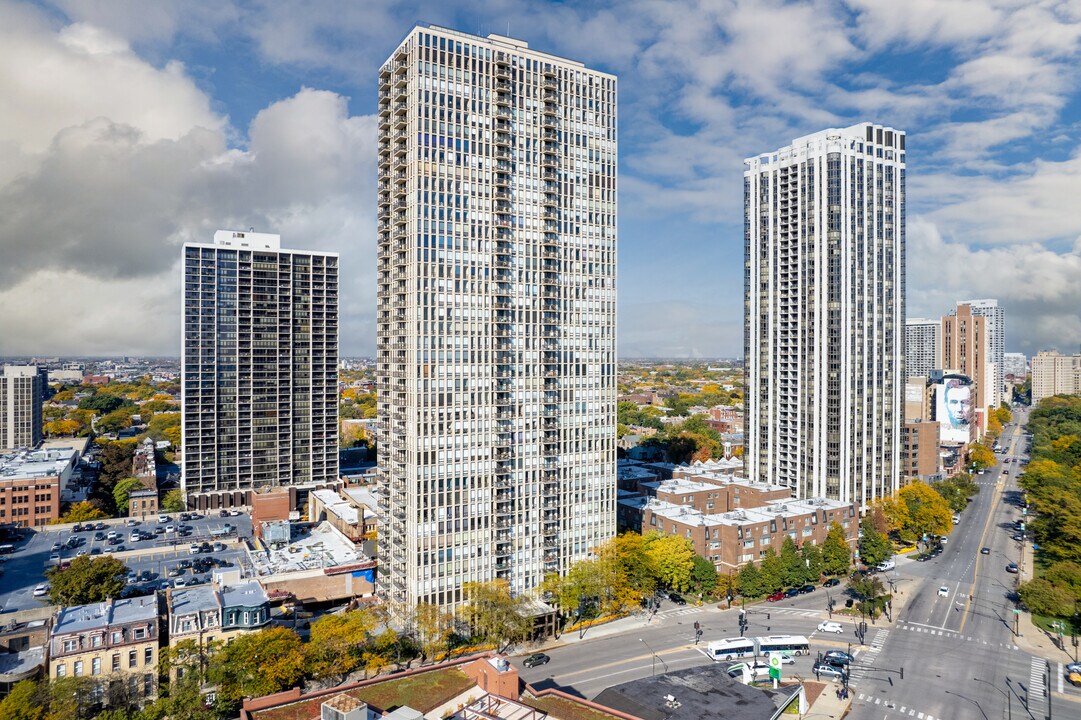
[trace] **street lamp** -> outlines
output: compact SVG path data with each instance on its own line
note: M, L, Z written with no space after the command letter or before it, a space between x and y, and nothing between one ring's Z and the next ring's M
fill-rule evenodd
M639 637L639 641L643 643L647 648L651 654L652 658L652 670L651 675L655 677L655 668L657 657L656 653L653 650L644 639L640 638Z
M1008 720L1012 720L1012 699L1010 694L1004 691L996 685L994 683L974 677L973 680L977 682L986 684L993 688L998 692L1006 697L1007 701L1008 715Z

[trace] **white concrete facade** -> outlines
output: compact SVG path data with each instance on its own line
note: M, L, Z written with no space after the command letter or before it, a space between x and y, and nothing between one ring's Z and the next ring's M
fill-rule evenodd
M575 62L532 50L522 41L495 35L482 37L431 26L414 28L381 68L379 80L379 158L378 375L382 488L388 519L381 537L381 593L393 606L428 601L448 608L462 602L462 583L503 578L519 594L534 588L548 571L561 572L615 533L616 459L616 79Z
M905 133L866 122L846 128L825 130L796 140L789 146L745 160L745 236L746 478L791 487L798 498L821 497L864 504L899 488L905 303Z
M31 365L4 365L0 371L0 451L10 450L20 448L31 449L40 444L43 438L42 419L42 406L47 378L45 370Z
M905 322L905 367L904 374L905 378L929 376L932 370L941 369L941 319L907 318Z
M1053 351L1040 351L1031 359L1031 402L1034 407L1043 399L1059 394L1081 394L1081 355L1063 355Z

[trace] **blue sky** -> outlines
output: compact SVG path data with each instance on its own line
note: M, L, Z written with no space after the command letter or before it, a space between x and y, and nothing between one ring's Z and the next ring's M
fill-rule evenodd
M619 341L621 356L713 357L742 355L742 160L819 129L869 120L908 131L908 315L939 317L958 299L997 297L1007 312L1007 350L1077 349L1081 340L1081 3L1021 0L863 0L820 2L623 0L607 2L281 2L57 0L39 3L0 2L0 317L0 354L177 354L179 347L179 245L188 240L208 240L218 227L281 232L284 246L340 251L342 258L342 352L351 355L374 351L374 215L375 79L378 66L414 24L430 22L478 34L502 33L619 76L620 130Z

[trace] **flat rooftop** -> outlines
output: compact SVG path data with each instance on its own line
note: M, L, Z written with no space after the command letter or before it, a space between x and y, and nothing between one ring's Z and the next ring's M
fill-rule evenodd
M766 690L746 685L728 676L723 665L708 665L643 678L607 688L594 698L592 702L647 720L700 720L704 718L723 718L727 720L768 720L798 692L798 688Z
M34 450L27 450L0 455L0 481L13 479L36 478L41 478L53 476L60 476L73 464L79 453L75 446L69 447L44 447Z

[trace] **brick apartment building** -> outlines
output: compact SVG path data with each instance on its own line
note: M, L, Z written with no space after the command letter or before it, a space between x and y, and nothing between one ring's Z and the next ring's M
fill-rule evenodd
M799 545L806 543L822 544L833 522L837 522L844 530L848 543L854 547L858 534L858 504L819 498L792 500L790 489L746 480L726 472L717 472L718 463L677 468L671 480L641 482L638 496L622 496L617 503L617 522L620 529L645 533L657 531L689 538L697 554L711 561L719 571L735 570L749 562L758 562L771 546L778 553L787 535Z

